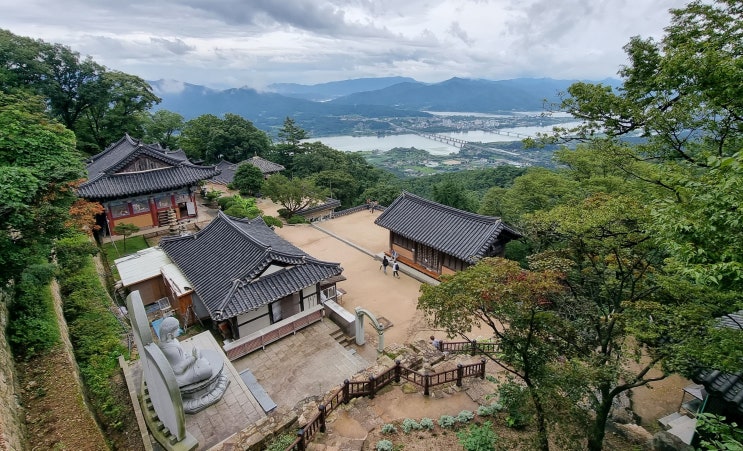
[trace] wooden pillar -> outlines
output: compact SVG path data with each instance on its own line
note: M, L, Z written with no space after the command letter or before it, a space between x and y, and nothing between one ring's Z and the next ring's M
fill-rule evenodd
M395 361L395 383L399 383L401 379L401 363L399 359Z
M471 356L474 356L477 352L477 340L472 340L471 343Z
M326 432L326 406L322 404L318 405L318 409L320 413L320 426L319 430L323 433Z
M301 451L305 451L304 434L305 430L301 427L297 433L300 439L298 445L298 450Z
M482 358L481 361L481 367L480 378L483 379L485 378L485 366L486 362L485 358Z
M375 378L374 376L369 376L369 378L370 396L369 394L370 399L374 399L376 391L376 387Z
M457 379L456 384L457 388L462 386L463 372L463 366L461 363L457 365Z
M343 403L346 404L350 401L350 381L347 379L344 380L343 391Z

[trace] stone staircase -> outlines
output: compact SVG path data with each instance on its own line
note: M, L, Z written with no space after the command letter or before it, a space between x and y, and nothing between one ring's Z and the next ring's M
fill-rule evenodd
M353 349L352 346L355 342L355 337L350 337L343 332L340 328L337 328L330 333L331 337L345 348L348 349Z

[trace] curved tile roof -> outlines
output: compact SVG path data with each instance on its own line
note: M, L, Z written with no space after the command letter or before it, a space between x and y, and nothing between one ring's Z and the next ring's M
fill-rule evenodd
M209 167L194 165L187 159L182 151L165 151L158 145L144 144L126 135L124 137L90 159L87 168L89 179L78 187L78 195L90 199L110 199L170 190L191 185L214 176L220 172L214 167ZM157 161L163 165L159 168L134 172L118 172L139 158L146 158Z
M470 263L475 263L477 259L485 256L490 246L503 235L506 240L516 239L522 237L516 230L503 222L500 218L480 215L457 209L431 201L404 191L375 221L376 224L409 239L421 243Z
M270 161L256 155L245 161L247 161L260 169L264 175L282 171L285 170L284 166Z
M221 172L210 180L214 181L213 182L225 185L228 185L233 182L235 173L238 165L225 160L221 160L215 167Z
M227 185L233 182L235 173L239 165L244 163L248 163L253 165L260 169L264 176L278 172L283 171L285 167L262 158L257 155L239 163L232 163L222 159L216 166L221 172L221 174L211 179L213 181L220 184Z
M739 415L743 415L743 371L735 373L729 373L711 369L702 369L692 378L696 381L702 383L709 392L716 395L735 406ZM743 310L742 310L725 315L717 320L718 327L733 329L739 331L743 329Z
M296 292L301 289L343 272L340 264L317 260L281 238L272 231L260 217L251 220L232 218L221 212L207 227L193 235L163 238L159 245L178 266L194 286L213 319L222 320L250 311ZM275 272L262 276L263 271L271 265L282 268Z

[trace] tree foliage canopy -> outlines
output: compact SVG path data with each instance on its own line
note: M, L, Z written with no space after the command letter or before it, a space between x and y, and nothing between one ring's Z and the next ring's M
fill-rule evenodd
M264 184L264 194L275 202L279 203L292 214L300 210L317 205L325 201L328 195L328 191L317 186L312 180L308 179L296 178L291 180L281 174L277 174L270 177Z
M48 119L41 99L23 94L9 95L0 92L0 229L4 231L0 236L0 279L3 285L20 275L24 267L40 255L48 258L53 240L66 231L65 223L69 217L69 209L75 200L74 185L83 175L82 159L76 150L74 134L61 125Z

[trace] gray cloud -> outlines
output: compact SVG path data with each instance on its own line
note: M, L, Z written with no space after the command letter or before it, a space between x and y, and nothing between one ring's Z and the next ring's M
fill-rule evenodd
M4 4L0 26L17 34L62 43L110 67L151 79L173 79L219 87L247 85L257 87L276 82L315 83L356 77L402 75L429 82L439 81L455 76L498 79L531 76L562 78L602 78L615 75L626 59L621 47L634 35L660 37L669 20L668 8L685 6L687 0L490 0L282 0L128 0L124 2L103 2L99 0L28 0Z

